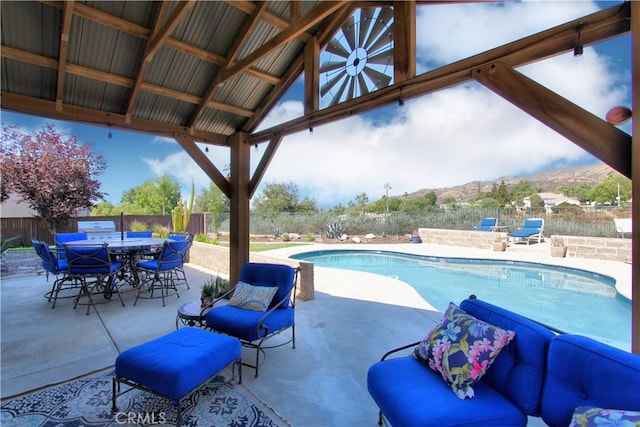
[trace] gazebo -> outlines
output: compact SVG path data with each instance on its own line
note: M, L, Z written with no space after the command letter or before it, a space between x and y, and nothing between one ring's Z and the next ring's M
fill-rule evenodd
M470 81L478 82L551 128L633 181L632 199L640 200L640 149L631 149L640 143L640 89L636 84L640 75L640 2L625 2L419 75L416 71L416 8L455 3L435 0L383 1L171 1L41 1L2 1L2 95L1 108L39 116L173 137L231 201L231 281L235 281L244 262L249 259L249 203L272 159L287 135ZM570 51L581 53L582 47L632 32L633 119L631 136L517 71L516 67ZM300 76L304 75L304 116L257 132L260 122ZM633 240L632 281L632 350L640 353L640 239ZM209 144L229 148L230 178L225 177L196 145ZM268 144L255 172L250 172L250 148L257 144ZM337 60L321 63L321 53L329 54ZM640 218L638 203L633 204L633 218ZM633 235L640 233L640 222L634 221ZM382 71L373 65L386 65Z

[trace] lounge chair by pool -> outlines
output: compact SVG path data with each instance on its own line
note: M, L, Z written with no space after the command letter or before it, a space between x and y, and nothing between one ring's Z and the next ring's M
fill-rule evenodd
M530 243L531 239L537 239L538 243L544 240L544 219L540 218L527 218L524 222L522 227L515 231L509 234L513 238L514 244L517 240L521 241L526 239L527 245Z

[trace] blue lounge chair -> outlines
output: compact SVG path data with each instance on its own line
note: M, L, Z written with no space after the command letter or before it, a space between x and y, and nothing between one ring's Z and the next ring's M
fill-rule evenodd
M518 240L522 241L522 240L526 239L527 245L530 243L531 239L537 239L538 243L544 240L544 219L540 218L529 218L525 220L523 226L509 235L513 238L514 244Z
M494 228L497 226L498 222L498 218L489 217L487 218L483 218L479 226L475 227L474 228L475 231L494 231Z

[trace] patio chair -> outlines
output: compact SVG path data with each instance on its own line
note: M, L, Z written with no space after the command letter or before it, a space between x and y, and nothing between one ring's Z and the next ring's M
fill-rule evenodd
M522 227L515 231L509 234L513 239L515 244L517 240L519 241L526 240L528 246L532 239L537 239L538 243L544 240L544 219L540 218L527 218L524 222Z
M149 260L142 260L137 263L135 269L137 274L144 276L140 285L133 305L135 306L139 298L145 299L162 298L163 308L165 305L165 297L170 296L169 289L174 290L177 297L179 298L179 293L176 285L179 280L178 275L180 270L184 275L183 266L186 252L191 244L190 240L177 241L173 240L166 240L163 245L157 258ZM160 295L153 295L156 289L160 291ZM148 296L141 294L148 291Z
M64 249L64 244L70 242L80 240L88 240L88 236L86 232L73 232L69 233L56 233L55 235L56 251L58 258L62 260L66 257Z
M157 257L159 253L159 249L154 249L148 248L146 249L137 251L136 256L138 258L153 259ZM152 238L153 232L151 231L126 231L126 238Z
M265 355L264 350L281 346L291 343L295 349L295 299L297 276L298 269L287 265L266 263L246 263L242 268L239 281L233 288L207 306L203 308L203 312L212 306L206 315L206 327L214 331L226 334L240 339L242 346L256 350L255 366L243 361L243 365L255 369L255 378L259 375L260 354ZM291 329L291 339L267 347L263 343L288 329ZM231 297L226 305L215 305L224 301Z
M85 246L87 245L75 246L68 244L64 244L64 249L70 277L80 283L80 289L74 305L74 310L80 303L80 298L84 296L88 297L87 308L87 315L89 314L91 306L95 306L94 295L102 294L107 301L110 300L115 291L123 307L125 306L115 279L116 274L121 272L126 265L121 261L113 260L109 251L107 242L99 245Z
M126 233L126 237L129 238L151 238L152 236L152 231L127 231Z
M475 231L485 231L489 232L494 231L494 230L498 223L498 218L488 217L487 218L483 218L479 226L475 227L474 228Z
M43 267L46 272L47 282L50 274L53 274L56 278L53 283L50 291L45 294L45 298L47 298L50 303L53 298L52 309L54 309L58 298L66 298L75 297L75 295L60 297L60 292L77 288L79 286L76 281L72 280L68 273L68 265L66 260L59 260L54 251L44 241L40 241L36 239L32 239L32 245L37 255L41 258Z

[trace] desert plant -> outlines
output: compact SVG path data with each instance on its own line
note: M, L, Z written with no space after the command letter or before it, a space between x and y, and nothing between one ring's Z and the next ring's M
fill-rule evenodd
M551 239L551 246L554 247L562 247L566 246L566 244L565 239L560 236L552 236Z
M280 236L280 238L283 240L281 241L287 242L291 240L290 235L287 233L282 233Z
M229 290L229 280L218 275L214 278L215 277L211 276L205 281L201 287L201 297L204 298L209 297L216 298L222 295Z
M317 236L311 233L309 233L304 236L304 241L307 242L311 242L315 241L316 237Z
M180 200L175 208L171 212L173 228L174 232L182 233L186 232L190 219L193 207L195 194L195 189L193 181L192 182L191 196L187 205L186 201Z
M276 238L280 238L282 234L282 229L280 227L276 227L273 232L274 237Z
M340 239L343 234L344 234L345 230L343 223L340 219L334 219L329 221L326 225L325 233L328 238L336 239Z
M214 281L213 277L209 277L203 284L201 287L201 297L205 298L206 297L214 297L218 290L216 280L217 282L217 276L215 280Z

